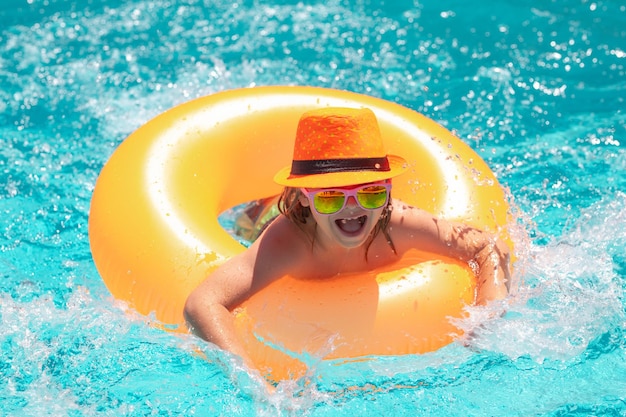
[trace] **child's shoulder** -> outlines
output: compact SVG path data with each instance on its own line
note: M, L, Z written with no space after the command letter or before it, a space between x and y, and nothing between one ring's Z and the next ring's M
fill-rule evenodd
M393 232L392 235L399 239L403 236L411 238L417 233L422 234L426 232L431 233L440 226L446 222L437 218L429 212L423 209L409 205L401 201L394 201L390 222L390 226Z
M303 230L284 216L280 215L270 224L256 241L252 244L248 250L248 259L251 259L254 264L262 269L273 271L272 275L272 279L287 274L300 274L302 270L310 269L311 255L311 240Z
M266 250L288 252L293 252L304 248L310 244L310 239L307 234L308 225L304 224L298 225L288 219L284 215L279 215L276 219L269 224L254 245L262 246Z
M426 211L417 207L408 204L401 200L394 199L392 202L392 216L397 217L404 219L425 219L432 218L432 215Z

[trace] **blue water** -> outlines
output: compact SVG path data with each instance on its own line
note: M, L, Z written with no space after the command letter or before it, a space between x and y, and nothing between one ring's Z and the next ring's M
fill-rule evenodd
M228 415L339 416L417 415L462 416L626 416L626 7L622 1L561 0L549 1L506 0L501 2L360 0L273 1L3 0L0 15L0 416ZM87 229L91 193L98 174L112 152L129 133L165 109L192 98L231 88L273 84L311 85L345 89L395 101L423 113L452 129L487 161L509 193L518 219L512 227L516 243L515 289L506 317L487 320L479 309L468 319L486 321L472 338L427 355L379 358L368 362L318 367L306 379L280 384L274 394L266 396L259 383L226 354L192 338L163 332L109 296L91 260Z

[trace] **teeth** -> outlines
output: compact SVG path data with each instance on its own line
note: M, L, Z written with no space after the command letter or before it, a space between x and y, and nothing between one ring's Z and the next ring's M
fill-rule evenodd
M345 218L340 220L341 225L342 224L346 224L350 221L357 221L362 224L363 224L365 220L365 216L358 216L360 217L349 218Z
M345 218L340 221L344 224L348 222L348 221L352 221L357 220L362 221L363 216L357 216L359 217L349 218Z
M367 220L367 216L354 216L356 217L337 219L336 223L344 232L351 233L357 233L363 226Z

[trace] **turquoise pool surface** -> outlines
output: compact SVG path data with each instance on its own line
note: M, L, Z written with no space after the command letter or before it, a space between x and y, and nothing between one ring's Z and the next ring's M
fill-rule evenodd
M620 1L565 0L555 1L506 0L501 2L356 0L295 1L99 0L3 0L0 15L0 416L384 416L626 416L626 5ZM516 243L515 288L506 316L487 320L485 309L473 309L465 325L484 321L472 337L429 354L378 358L366 362L322 365L300 380L281 383L271 395L230 356L194 338L163 332L110 296L91 260L87 226L91 196L97 176L114 150L133 130L170 107L193 98L233 88L276 84L321 86L358 92L394 101L423 113L454 131L488 162L511 197L517 220L511 226Z

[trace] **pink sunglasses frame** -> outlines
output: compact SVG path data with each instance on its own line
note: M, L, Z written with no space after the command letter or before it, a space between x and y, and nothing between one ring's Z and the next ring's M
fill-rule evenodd
M354 199L360 207L366 210L375 210L385 206L389 203L391 187L393 186L389 180L384 180L378 182L362 184L348 187L320 188L301 188L302 193L309 199L310 205L315 212L321 215L329 215L337 213L344 209L350 197L353 197ZM317 207L315 207L315 194L323 191L339 191L345 194L345 198L342 207L331 213L322 213L318 211ZM385 202L380 207L374 208L363 207L357 196L358 191L369 186L382 186L386 189L387 193Z

